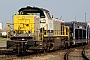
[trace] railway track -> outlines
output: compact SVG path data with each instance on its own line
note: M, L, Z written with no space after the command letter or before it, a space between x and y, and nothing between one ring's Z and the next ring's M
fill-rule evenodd
M84 46L82 53L82 55L84 59L88 60L90 59L86 56L85 52L85 48Z
M5 60L18 60L16 59L23 60L21 59L26 60L24 59L29 60L37 60L41 59L42 60L47 60L45 59L50 60L54 60L58 59L59 60L63 60L64 55L67 49L63 50L59 50L47 52L44 53L42 52L38 54L34 52L30 52L26 55L19 56L12 54L8 54L4 53L0 55L0 60L2 59ZM1 51L1 50L0 49L0 51Z
M70 48L66 53L64 56L64 60L88 60L90 59L86 56L85 51L85 49L87 46L88 45L84 46L74 48Z
M69 49L64 56L64 60L68 60L68 56L71 51L70 49Z
M46 53L39 53L38 55L37 53L30 52L27 55L17 56L17 55L12 54L13 52L11 52L11 50L6 51L6 48L5 47L2 47L0 50L0 51L3 51L4 53L3 53L0 55L0 60L17 60L18 58L19 60L25 60L26 59L26 60L39 60L40 58L41 60L46 60L47 59L47 60L56 60L57 59L57 60L72 60L73 59L73 60L78 60L78 59L81 60L85 58L82 58L82 55L81 55L82 53L85 54L85 50L84 49L85 49L85 46L81 46L81 47L74 47L75 48L65 49L65 50L57 50L57 51L46 52ZM11 54L7 54L7 53L9 51ZM83 57L87 56L87 55L83 55ZM81 51L84 50L83 52ZM5 53L4 51L6 51ZM5 50L3 51L3 50ZM66 53L66 52L68 52ZM77 58L77 59L76 59Z
M85 50L81 53L84 53L84 58L87 58L85 59L90 60L90 43L82 50Z

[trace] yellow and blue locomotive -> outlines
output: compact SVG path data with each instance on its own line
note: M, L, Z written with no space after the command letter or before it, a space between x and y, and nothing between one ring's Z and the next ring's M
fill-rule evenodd
M53 50L62 48L63 47L70 46L70 27L68 26L64 26L64 22L58 19L56 19L52 18L48 10L42 8L34 7L27 6L27 7L22 8L18 10L18 14L14 14L14 16L13 23L9 25L8 23L7 26L9 28L13 28L8 30L10 31L6 31L10 33L10 40L7 41L7 49L14 49L12 50L18 52L18 54L23 53L21 52L26 52L30 50L35 51L45 50L45 51L49 50Z

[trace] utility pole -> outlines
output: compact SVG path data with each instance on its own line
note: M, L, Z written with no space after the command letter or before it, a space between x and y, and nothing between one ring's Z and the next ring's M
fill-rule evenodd
M87 35L87 25L86 28L86 40L88 38ZM86 12L85 14L85 24L86 22Z
M75 22L76 20L76 15L75 17Z
M86 12L85 14L85 23L86 21Z

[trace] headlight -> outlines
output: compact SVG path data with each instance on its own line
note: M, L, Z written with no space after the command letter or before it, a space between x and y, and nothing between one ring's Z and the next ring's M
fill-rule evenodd
M31 36L30 33L29 36Z
M13 35L16 36L16 34Z
M25 19L25 16L23 16L22 19Z

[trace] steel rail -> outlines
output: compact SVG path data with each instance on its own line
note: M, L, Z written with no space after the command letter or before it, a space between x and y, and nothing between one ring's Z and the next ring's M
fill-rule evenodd
M71 51L70 48L67 53L66 51L66 54L64 56L64 60L68 60L68 56Z
M82 57L86 60L90 60L85 54L85 46L82 51Z

